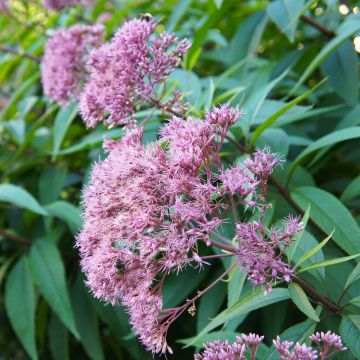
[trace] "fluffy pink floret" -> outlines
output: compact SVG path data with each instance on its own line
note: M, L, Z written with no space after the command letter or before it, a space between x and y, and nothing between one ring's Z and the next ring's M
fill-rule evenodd
M135 120L133 116L136 106L151 100L151 95L156 85L163 83L167 77L179 64L181 58L191 45L187 40L179 41L174 34L161 33L158 37L152 36L158 23L151 19L136 19L126 22L115 35L111 41L91 53L88 63L91 75L81 99L81 113L87 127L94 127L98 122L103 121L111 127L117 125L130 124Z
M71 97L78 97L80 93L82 86L87 77L86 64L86 59L90 49L98 46L103 42L104 34L104 27L101 25L88 26L78 25L66 29L57 31L47 43L44 56L42 60L42 83L44 92L47 96L61 105L65 105Z

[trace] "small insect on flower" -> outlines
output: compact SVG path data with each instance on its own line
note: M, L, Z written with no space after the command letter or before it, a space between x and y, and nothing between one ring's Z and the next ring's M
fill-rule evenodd
M141 21L142 20L149 22L153 19L153 16L149 13L143 13L145 14L140 14Z

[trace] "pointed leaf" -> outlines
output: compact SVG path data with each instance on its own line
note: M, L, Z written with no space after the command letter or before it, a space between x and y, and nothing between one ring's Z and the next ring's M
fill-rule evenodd
M357 32L360 31L360 22L357 20L352 20L350 21L345 21L342 25L338 31L338 35L333 39L329 42L327 44L317 55L311 62L302 75L294 87L291 91L293 94L299 87L316 69L334 50L350 37Z
M326 79L325 79L319 83L311 89L307 91L290 102L285 104L285 105L268 118L260 125L257 127L252 136L250 144L253 145L259 136L279 118L297 104L307 97L326 81Z
M287 289L273 289L271 293L265 296L262 289L255 291L252 290L247 294L240 299L234 306L225 310L215 317L187 346L193 345L198 339L217 327L241 315L277 302L285 300L289 298L289 293Z
M345 189L341 196L340 195L340 200L345 203L346 203L360 195L360 175L354 179Z
M333 230L335 225L335 232L332 238L337 244L341 248L348 254L356 254L360 252L360 243L358 240L360 237L360 230L356 222L347 208L335 197L331 194L323 190L313 187L300 187L291 193L291 196L300 208L305 211L309 205L311 205L310 216L312 219L325 233L330 234Z
M46 206L45 208L49 215L57 217L67 223L70 229L74 234L78 232L82 225L82 219L80 214L80 210L70 203L65 201L57 201L53 203Z
M321 321L320 320L315 310L310 303L307 297L307 296L303 290L298 284L294 283L290 283L288 287L290 296L292 300L299 309L301 311L307 316L317 322Z
M355 282L360 279L360 264L357 264L356 266L351 273L348 278L345 285L345 288L347 288Z
M57 155L59 151L67 130L70 125L75 118L78 112L78 105L76 101L72 101L66 106L61 108L57 114L55 121L53 133L54 140L53 153L53 159Z
M337 258L329 260L326 260L321 262L317 262L302 268L297 272L300 273L305 272L314 269L339 264L343 262L349 261L356 258L360 256L360 253L355 255Z
M26 258L22 256L9 273L6 284L5 293L5 307L12 326L18 338L32 359L38 359L35 340L35 312L36 302L35 293Z
M342 318L339 330L344 342L354 356L358 359L360 358L360 315L350 315Z
M335 228L332 233L316 246L306 253L300 258L296 264L296 268L297 267L305 261L311 257L319 251L329 240L332 236L335 231Z
M75 336L77 338L79 338L72 309L70 303L69 297L66 285L64 266L57 247L51 242L44 240L37 240L31 247L29 257L30 270L34 281L40 292L60 319Z
M290 42L294 42L295 33L299 19L304 7L304 0L299 0L295 1L291 0L278 0L271 2L267 8L267 13L269 16L275 23L281 32L282 32L286 35Z
M309 146L301 153L298 156L294 161L291 166L290 174L292 174L298 165L309 155L315 151L325 147L339 143L348 140L355 139L360 137L360 127L353 127L344 129L335 131L319 139L314 142Z
M32 195L22 188L18 186L10 184L0 184L0 201L8 202L17 206L25 208L41 215L47 215L46 211L37 201Z

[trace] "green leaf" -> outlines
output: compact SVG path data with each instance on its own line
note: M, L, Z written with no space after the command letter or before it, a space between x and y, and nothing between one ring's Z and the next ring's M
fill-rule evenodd
M70 125L75 118L78 112L78 106L77 102L73 100L65 107L60 108L60 109L56 116L54 125L53 134L54 143L53 150L53 158L55 158L60 150L61 144L63 140L67 130Z
M91 359L96 360L100 360L104 359L104 356L99 333L97 317L92 308L87 296L88 290L85 289L83 280L81 276L77 276L77 278L72 289L71 293L77 327L79 331L81 343L82 343L86 352Z
M46 211L37 201L32 195L22 188L18 186L10 184L0 184L0 201L8 202L17 206L22 207L29 210L44 216L47 215Z
M294 283L290 283L288 286L290 296L295 305L307 316L317 322L321 321L320 320L315 310L310 303L307 297L307 296L303 290L298 284Z
M360 252L360 243L358 240L360 237L360 230L356 222L347 208L333 195L323 190L313 187L301 187L291 192L291 196L295 202L304 212L310 204L311 208L310 213L310 217L326 234L330 234L333 230L335 225L335 232L332 237L339 247L349 254L356 254Z
M74 234L78 232L82 225L82 219L80 214L80 210L70 203L65 201L57 201L53 203L45 206L45 208L49 215L56 217L62 220L67 223L70 229Z
M297 272L300 273L308 271L313 269L325 267L342 263L342 262L346 262L356 258L360 256L360 253L355 255L337 258L314 263L305 267L304 267Z
M250 125L251 126L255 118L266 98L269 93L287 74L289 70L285 70L282 74L270 82L255 91L251 95L244 105L244 107L250 115L247 121L243 121L243 125L244 131L247 135Z
M194 271L189 269L184 271L178 275L174 275L174 274L167 276L166 280L163 286L163 300L164 308L168 308L177 306L180 303L188 296L189 296L194 289L198 287L201 281L203 280L207 273L207 267L203 271L194 273Z
M319 139L314 142L309 146L301 153L298 156L294 161L291 166L290 175L294 172L296 168L302 161L302 160L315 151L328 146L336 144L343 141L359 138L360 136L360 127L353 127L344 129L333 132Z
M5 293L5 307L12 326L18 338L32 359L38 359L35 340L35 315L36 299L33 285L26 258L22 256L9 273L6 284Z
M177 342L188 346L203 347L204 343L209 342L216 341L214 340L226 341L226 340L230 343L235 342L236 340L236 336L241 336L241 333L234 332L230 331L216 331L207 334L195 340L193 340L197 337L192 337L178 340Z
M287 289L273 289L271 293L265 296L264 297L263 289L260 289L255 292L252 290L241 298L234 306L225 310L216 316L187 346L193 345L197 340L212 330L225 323L241 315L277 302L285 300L289 298L289 293Z
M345 189L341 196L340 195L340 200L345 203L346 203L360 195L360 175L354 179Z
M329 42L323 48L311 62L302 75L291 91L291 94L295 92L299 87L316 69L331 53L345 41L354 34L360 30L360 22L355 20L350 21L345 21L342 25L338 31L338 35L333 39Z
M51 203L57 200L61 190L63 188L67 172L66 166L58 165L59 166L54 166L46 168L41 174L38 185L39 197L39 201L44 205Z
M295 1L291 0L277 0L272 2L271 2L267 8L267 13L269 17L273 20L278 27L280 31L284 33L290 41L290 42L294 42L295 34L299 19L304 7L304 0L299 0Z
M360 358L360 315L350 315L342 318L339 330L343 340L346 345L354 356L358 359Z
M209 320L217 314L223 303L226 295L226 284L223 282L221 282L208 291L208 292L201 297L198 304L198 308L196 316L197 320L197 328L199 332L204 326L205 327ZM218 273L216 277L216 278L222 274ZM213 277L209 283L215 280Z
M360 264L357 264L356 266L351 273L348 278L346 282L345 287L346 288L350 287L353 283L360 279Z
M178 23L183 16L186 12L192 2L192 0L179 0L177 4L174 8L170 16L166 26L167 32L169 33L173 32Z
M297 267L315 254L322 249L322 247L326 245L326 244L332 236L335 231L334 229L333 232L321 242L306 253L300 258L296 264L296 268Z
M252 59L252 56L255 52L260 42L267 23L267 17L265 11L260 11L246 18L241 24L237 30L231 41L229 48L228 53L224 60L229 62L231 65L236 64L243 61L248 62Z
M351 41L346 41L331 53L329 57L325 60L321 66L323 73L328 76L334 90L345 102L351 106L357 105L358 101L358 84L359 80L358 69L358 58Z
M286 104L267 119L260 125L257 127L252 136L250 144L253 145L258 137L269 127L276 122L276 120L297 104L307 97L326 81L326 79L325 79L319 83L311 89L296 98L290 102Z
M52 312L50 317L48 333L49 339L49 346L53 360L69 360L69 349L68 332L63 324L53 312Z
M65 272L62 260L59 252L56 246L51 242L44 240L37 240L31 247L29 255L29 261L32 277L40 292L60 319L75 336L76 338L80 338L76 328L75 321L69 298L65 277Z
M242 269L238 266L232 270L230 274L230 278L228 284L228 307L230 307L236 304L236 303L239 299L244 286L247 275L247 273Z

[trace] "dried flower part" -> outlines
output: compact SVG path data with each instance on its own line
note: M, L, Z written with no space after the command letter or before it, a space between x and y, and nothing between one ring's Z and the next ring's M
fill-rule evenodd
M104 36L104 27L100 25L87 26L77 25L64 30L57 31L47 43L44 56L42 62L43 69L42 74L42 83L44 92L48 97L62 105L66 105L70 98L74 96L78 98L83 84L87 80L86 59L90 49L98 46L103 42Z
M42 0L42 5L50 10L57 11L59 11L67 7L74 6L87 6L91 4L91 0Z
M94 127L99 122L103 121L111 127L117 125L132 124L135 120L133 116L136 106L152 100L151 96L156 86L163 83L172 71L179 65L181 58L190 47L190 43L186 40L179 41L174 34L161 33L158 37L152 36L158 23L152 18L130 20L122 26L111 41L91 53L88 63L91 75L81 99L81 112L87 127Z

